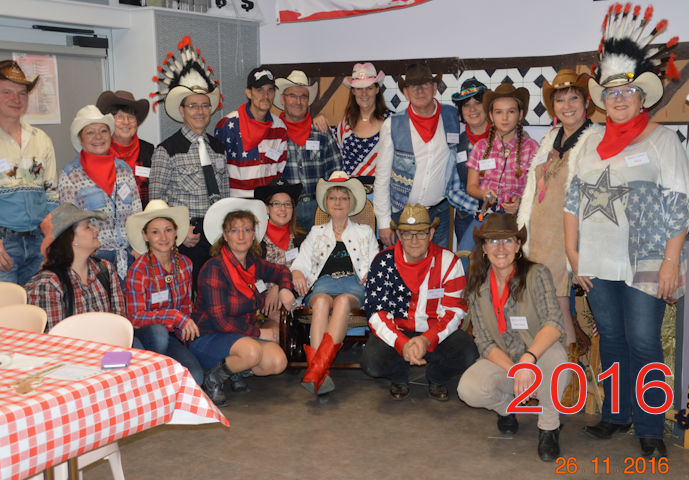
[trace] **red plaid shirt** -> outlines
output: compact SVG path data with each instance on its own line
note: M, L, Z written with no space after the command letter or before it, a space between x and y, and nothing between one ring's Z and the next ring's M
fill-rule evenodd
M135 328L140 328L146 325L158 323L165 325L169 331L175 333L178 337L184 324L190 317L192 309L191 293L192 287L192 263L185 255L179 255L179 279L174 273L172 282L168 284L165 280L166 273L156 257L143 254L133 263L128 272L125 285L127 304L127 312L130 320ZM160 294L161 298L154 298L157 302L153 303L153 294L168 291L168 295ZM173 254L173 272L176 266ZM149 258L153 258L153 265L150 264Z
M112 264L102 259L109 273L112 304L105 288L97 278L98 266L94 260L88 259L88 276L86 284L83 284L78 276L71 268L68 273L71 281L74 294L74 315L89 312L109 312L125 316L125 300L122 292L117 274ZM47 312L48 318L46 329L48 331L65 317L63 298L64 291L61 282L56 274L47 270L42 270L31 279L25 286L27 293L27 303L41 307Z
M247 298L233 285L228 270L224 265L221 255L217 255L209 260L200 271L198 279L198 294L192 316L196 320L201 334L220 332L243 334L247 336L258 337L261 332L256 324L256 311L263 307L267 290L261 293L255 291L253 299ZM246 263L248 268L253 264L255 268L255 275L256 281L263 280L264 284L273 283L282 288L292 289L290 272L285 266L273 264L261 259L257 259L247 254ZM243 268L239 262L232 256L233 265Z

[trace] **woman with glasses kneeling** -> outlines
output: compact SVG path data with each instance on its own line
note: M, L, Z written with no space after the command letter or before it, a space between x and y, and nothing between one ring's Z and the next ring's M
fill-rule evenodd
M224 391L225 380L232 379L233 389L247 391L246 385L240 377L252 375L263 376L282 373L287 365L286 356L277 343L277 329L259 327L256 323L256 312L263 308L266 295L266 283L274 283L280 286L278 296L282 306L290 310L295 303L289 271L285 266L273 264L259 258L259 242L265 234L268 218L265 205L259 200L224 198L213 204L208 210L204 219L204 233L209 242L213 242L210 259L200 271L198 279L198 295L192 317L197 321L201 336L191 343L190 349L198 358L203 368L208 370L203 383L204 390L217 406L225 406L227 401Z
M491 409L498 413L497 426L501 433L515 434L519 428L515 414L506 411L511 402L529 388L535 378L529 370L520 368L511 379L506 375L514 365L520 363L533 363L542 371L544 380L536 391L541 409L538 420L539 437L538 454L542 461L553 461L560 455L559 440L560 420L550 392L550 379L554 370L558 365L567 361L567 354L562 344L563 320L550 271L543 265L533 263L523 255L522 247L527 237L526 228L518 229L515 216L511 214L495 213L489 215L479 229L475 228L473 234L476 245L471 254L464 297L467 301L475 339L481 358L463 374L458 385L458 396L470 406ZM557 394L559 400L569 382L563 374L558 383Z

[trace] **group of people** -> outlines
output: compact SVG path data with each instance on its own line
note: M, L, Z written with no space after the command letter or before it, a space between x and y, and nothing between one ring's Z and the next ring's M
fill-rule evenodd
M313 313L303 387L320 396L335 389L329 369L345 338L350 311L363 307L372 333L363 351L362 368L369 376L390 378L390 396L397 401L408 397L410 366L425 365L430 398L448 400L447 381L459 374L458 396L470 406L495 410L500 433L516 434L519 423L507 406L530 386L533 377L526 369L507 377L514 364L533 363L548 377L567 357L567 346L575 341L569 298L573 278L587 293L600 335L603 371L618 363L620 371L619 408L613 409L610 382L606 383L602 419L585 433L601 440L634 426L644 456L664 456L663 416L644 412L631 390L643 365L664 361L659 337L665 304L683 296L686 259L682 249L689 221L689 163L675 134L650 120L646 111L662 98L663 55L639 45L647 61L614 62L630 29L615 28L622 19L610 16L594 78L565 68L543 86L543 102L557 124L538 145L522 128L530 97L526 88L502 84L492 91L473 77L464 82L449 106L435 100L439 79L426 64L411 64L397 81L410 107L394 116L386 109L380 86L384 75L370 63L357 63L345 84L351 90L344 118L333 131L308 113L319 89L298 69L280 79L262 65L250 71L245 103L219 121L212 136L206 131L222 97L211 70L186 36L178 46L181 59L160 66L158 100L181 128L156 148L136 136L150 105L125 91L104 92L95 103L79 110L69 130L77 156L57 175L51 139L21 119L37 79L27 80L16 61L0 62L0 243L0 279L26 285L29 301L48 311L48 328L73 313L104 310L127 316L135 328L135 345L178 359L217 405L227 405L226 382L234 392L248 391L247 376L281 374L288 362L278 343L279 312L307 304ZM560 420L546 381L531 395L540 401L538 455L550 462L559 456ZM377 230L351 220L370 203L365 186L372 185ZM460 249L472 252L461 260L448 249L450 205L456 210L454 226ZM589 121L596 105L608 115L605 127ZM659 389L648 389L643 400L652 405L663 403ZM556 391L559 400L568 383L563 375ZM313 225L318 209L327 216L325 223ZM473 337L466 332L467 317L471 321Z

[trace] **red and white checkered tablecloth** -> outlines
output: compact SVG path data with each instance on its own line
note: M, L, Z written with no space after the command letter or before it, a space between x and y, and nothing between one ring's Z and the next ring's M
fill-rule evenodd
M147 351L132 349L133 356L128 368L108 371L85 380L71 381L47 378L29 395L18 395L9 385L33 372L59 362L99 368L103 352L122 349L109 345L50 335L33 333L0 327L0 353L8 354L19 353L26 355L52 358L57 361L29 371L16 370L10 365L0 369L0 479L5 480L24 478L83 453L152 427L170 422L176 410L184 413L184 423L204 423L215 420L229 427L228 421L197 385L188 371L173 359Z

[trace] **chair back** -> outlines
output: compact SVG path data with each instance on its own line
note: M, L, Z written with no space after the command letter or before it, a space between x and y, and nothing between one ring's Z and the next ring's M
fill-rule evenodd
M375 234L376 228L376 219L373 205L370 200L367 199L363 210L354 216L349 217L353 222L370 226ZM314 225L319 225L327 223L330 219L329 215L318 207L315 214L314 221Z
M14 283L8 282L0 282L0 306L20 304L27 304L27 294L24 288Z
M131 347L133 339L133 327L130 321L126 318L116 314L105 312L89 312L70 316L57 323L48 333L52 335L56 335L109 344L129 348Z
M43 333L47 323L47 312L38 306L27 304L15 304L13 305L0 306L0 326L38 333Z

